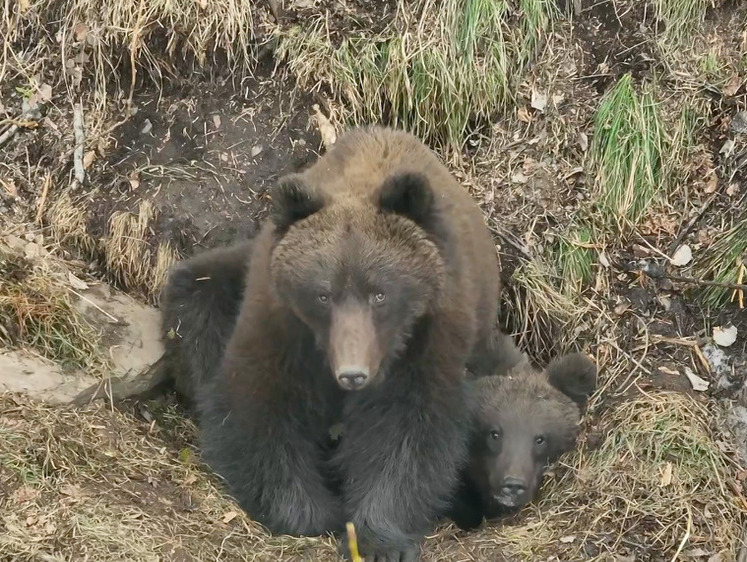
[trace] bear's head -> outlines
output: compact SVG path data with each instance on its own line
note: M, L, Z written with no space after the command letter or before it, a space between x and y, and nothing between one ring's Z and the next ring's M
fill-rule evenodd
M445 239L436 201L428 177L417 173L399 173L386 178L369 190L336 190L334 196L302 174L293 174L282 179L272 195L274 207L273 221L277 240L271 259L271 273L277 296L313 333L317 346L325 355L339 385L345 390L359 390L382 379L392 361L402 354L411 338L416 338L425 324L424 320L443 287L446 273L442 249ZM363 181L376 181L367 176Z
M546 467L575 446L579 421L589 396L594 392L596 384L596 367L588 357L580 353L574 353L555 359L542 373L536 370L525 360L505 374L474 379L472 383L477 405L475 422L470 447L469 477L480 496L486 518L490 519L519 510L535 498L540 488Z

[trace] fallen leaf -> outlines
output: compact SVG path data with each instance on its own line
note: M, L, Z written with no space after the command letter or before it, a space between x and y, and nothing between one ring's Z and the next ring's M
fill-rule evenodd
M516 183L523 184L527 183L528 179L526 175L523 172L519 171L514 174L511 177L512 182Z
M724 96L729 97L733 97L739 89L741 85L742 81L739 75L735 74L725 86L724 85L723 92Z
M598 258L599 262L602 266L606 268L610 267L610 263L604 252L605 251L600 251L599 254Z
M531 103L531 107L543 113L547 104L547 94L539 92L533 88L532 92Z
M693 389L698 392L702 392L708 389L710 383L697 375L688 367L685 367L685 373L690 382Z
M709 174L708 180L707 178L705 189L704 188L705 193L710 194L715 192L717 188L718 184L718 180L717 176L713 170Z
M578 137L578 143L580 148L582 152L586 152L588 149L588 136L583 132L579 132Z
M183 484L186 485L190 485L197 481L197 477L193 474L190 474L184 479Z
M88 284L76 276L72 272L68 272L68 280L70 284L74 289L79 290L84 290L88 289Z
M260 145L255 145L251 150L250 156L253 158L257 156L263 151L263 147Z
M666 462L664 466L660 480L660 487L665 487L671 485L672 480L673 466L671 462Z
M720 154L724 154L728 157L732 155L734 151L735 146L735 142L733 139L729 139L725 141L719 152Z
M40 100L47 102L52 99L52 88L49 84L43 83L39 88L38 94Z
M521 106L517 111L517 118L521 121L527 123L531 122L531 117L527 109L528 108Z
M83 159L83 165L84 169L89 169L92 164L95 158L95 151L92 150L85 153Z
M713 332L713 339L716 344L722 347L730 347L736 340L738 331L736 326L732 325L726 328L722 327L714 327Z
M322 140L324 146L328 149L337 141L337 136L335 128L327 117L322 113L318 104L315 104L311 107L314 111L317 124Z
M692 252L690 247L686 243L678 248L670 260L673 265L681 267L687 265L692 259Z
M222 518L223 523L228 523L234 519L238 516L238 513L234 511L230 511L226 513L225 513Z
M145 119L143 123L143 126L140 132L140 133L144 135L149 133L152 130L153 126L150 120L149 119Z
M131 190L137 190L140 185L140 179L139 174L137 170L136 170L134 171L133 171L128 175L128 179L131 187Z
M738 194L739 192L739 184L735 182L733 182L728 186L726 190L726 194L730 197L732 197Z
M575 541L576 537L575 535L570 535L562 537L558 540L562 543L571 543Z
M218 129L221 127L221 123L222 123L220 115L216 114L212 116L212 118L215 128Z
M18 196L18 191L15 182L12 180L8 180L6 181L0 180L0 182L3 186L9 195L14 198Z
M78 42L82 42L86 40L88 31L86 24L81 22L75 25L73 32L75 41Z

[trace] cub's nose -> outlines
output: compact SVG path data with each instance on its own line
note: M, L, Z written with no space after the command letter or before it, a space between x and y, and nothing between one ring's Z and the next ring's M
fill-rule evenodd
M357 390L363 388L368 380L370 374L364 369L355 368L357 369L349 369L341 370L337 376L338 383L343 389L350 390Z
M501 490L504 495L513 497L518 498L525 494L526 490L526 485L524 481L517 478L508 477L503 479L501 483Z

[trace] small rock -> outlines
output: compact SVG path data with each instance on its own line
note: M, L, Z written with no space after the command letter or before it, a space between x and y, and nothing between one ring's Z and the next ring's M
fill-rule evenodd
M745 111L741 111L735 114L732 119L731 124L731 129L735 132L741 134L747 134L747 110Z

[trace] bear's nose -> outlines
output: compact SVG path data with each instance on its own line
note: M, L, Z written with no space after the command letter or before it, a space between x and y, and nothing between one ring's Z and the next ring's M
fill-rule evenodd
M369 376L367 371L363 369L344 369L336 376L341 387L347 390L356 390L362 388L365 384Z
M501 483L501 490L504 495L515 497L519 497L523 495L526 491L526 486L524 481L517 478L508 477L503 479Z

